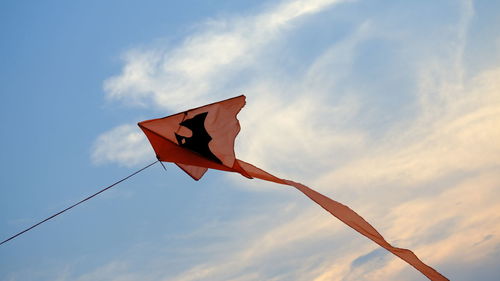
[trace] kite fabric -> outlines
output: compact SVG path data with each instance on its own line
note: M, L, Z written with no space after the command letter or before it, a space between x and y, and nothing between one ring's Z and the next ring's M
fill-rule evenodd
M160 161L175 163L195 180L199 180L209 168L219 170L239 173L248 178L256 178L294 187L311 199L334 216L358 232L402 259L415 268L431 280L449 280L431 267L423 263L411 250L395 247L388 243L380 233L364 219L350 208L317 192L302 184L289 180L279 178L253 165L240 160L235 157L234 146L235 139L240 130L239 120L235 117L245 104L245 95L233 98L192 109L176 114L162 118L143 121L138 124L146 135Z

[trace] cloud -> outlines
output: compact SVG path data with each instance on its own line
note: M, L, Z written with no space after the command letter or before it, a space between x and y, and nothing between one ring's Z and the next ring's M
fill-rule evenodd
M371 147L364 155L325 177L324 182L334 181L342 183L361 184L372 183L376 181L380 183L391 181L406 184L419 184L428 182L441 177L445 177L452 173L484 170L495 166L499 164L498 158L492 156L500 153L500 144L493 140L500 139L500 133L497 129L500 125L500 101L498 97L499 87L496 82L500 76L500 69L487 71L476 77L461 89L453 90L454 95L445 103L439 103L439 110L434 103L426 106L425 110L433 109L432 117L426 112L414 120L401 126L392 132L376 147ZM356 176L359 170L365 171L361 177Z
M194 106L208 101L207 96L218 98L236 93L224 89L235 80L245 69L258 67L256 60L263 51L286 29L295 21L301 18L321 11L341 1L335 0L316 0L314 1L289 1L256 15L237 17L228 20L224 19L210 21L198 32L186 38L180 46L170 49L132 50L124 56L125 66L121 75L107 79L104 86L109 99L121 100L138 105L146 104L166 109L179 109L188 106Z
M105 88L109 99L137 106L147 106L176 111L237 94L243 90L249 96L247 106L240 114L242 129L237 144L237 156L280 175L300 180L351 206L370 221L393 243L413 250L426 262L436 267L452 279L461 280L455 269L487 263L499 254L499 203L500 139L500 65L470 74L464 61L470 25L475 16L472 2L464 1L435 11L454 9L457 15L449 19L439 18L420 24L406 25L399 19L418 18L413 9L399 9L397 18L390 8L366 11L363 3L352 3L357 15L349 26L349 32L328 41L307 60L295 57L300 63L284 61L291 53L281 55L294 33L303 28L308 32L321 32L311 27L318 18L333 18L331 8L340 1L288 1L269 8L258 14L209 21L174 48L135 49L126 54L122 73L105 81ZM284 203L276 206L265 206L249 215L202 227L204 236L227 228L243 234L196 250L203 253L204 260L192 260L187 252L179 256L188 260L186 267L175 272L165 270L161 265L151 274L141 274L143 280L421 280L421 275L392 255L380 255L377 247L323 213L316 206L306 207L301 203ZM135 125L123 125L99 136L93 150L93 161L132 164L143 163L151 152ZM115 271L136 274L137 268L126 262ZM269 212L277 223L269 226ZM421 26L432 25L432 33ZM116 268L111 264L100 271ZM371 261L360 262L375 255Z
M147 140L141 132L137 130L137 126L125 124L115 128L99 136L95 142L92 151L92 161L97 164L100 164L108 162L116 162L126 166L132 166L145 161L149 158L148 155L152 153L151 149Z

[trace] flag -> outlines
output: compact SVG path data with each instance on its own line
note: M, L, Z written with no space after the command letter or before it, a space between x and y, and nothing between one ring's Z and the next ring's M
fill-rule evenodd
M431 267L423 263L411 250L395 247L388 243L378 231L363 218L347 206L327 197L300 183L277 177L249 163L240 160L235 157L234 147L235 139L240 130L239 122L236 116L245 104L245 96L241 95L233 98L192 109L162 118L143 121L138 124L149 140L159 161L171 162L177 165L194 179L199 180L209 168L225 171L239 173L248 178L256 178L294 187L334 216L358 232L400 258L418 270L431 280L449 280Z

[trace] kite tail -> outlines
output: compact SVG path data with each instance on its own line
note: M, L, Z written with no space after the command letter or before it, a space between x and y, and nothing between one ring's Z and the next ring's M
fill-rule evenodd
M302 184L287 180L285 180L286 184L296 188L334 216L355 230L384 248L414 267L431 280L436 281L449 280L431 267L422 262L413 252L407 249L395 247L388 243L379 232L364 219L350 208L317 192Z
M334 216L358 232L387 250L400 258L412 266L423 274L432 281L450 281L437 271L423 262L411 251L407 249L395 247L388 243L380 233L362 217L347 206L340 203L302 184L292 181L276 177L250 164L240 160L237 160L238 165L250 176L264 180L286 185L293 186Z

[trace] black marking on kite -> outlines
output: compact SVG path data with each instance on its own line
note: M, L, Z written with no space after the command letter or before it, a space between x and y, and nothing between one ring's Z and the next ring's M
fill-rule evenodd
M204 123L208 112L197 114L197 115L190 119L184 120L178 124L185 127L192 131L192 136L190 137L181 136L176 133L175 134L179 146L186 148L198 153L203 156L207 158L220 164L223 162L215 156L211 151L208 145L212 138L206 130Z

